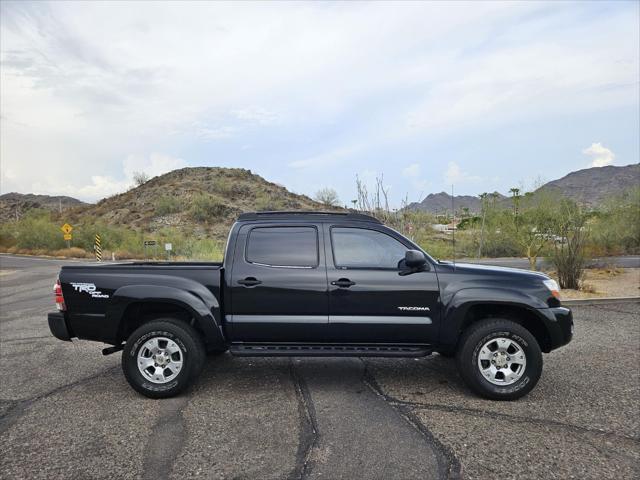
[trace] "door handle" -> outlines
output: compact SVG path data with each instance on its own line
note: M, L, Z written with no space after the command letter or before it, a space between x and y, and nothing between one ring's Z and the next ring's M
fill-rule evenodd
M356 283L346 278L340 278L339 280L331 282L331 285L337 286L341 288L348 288L356 284Z
M246 278L237 282L237 283L242 285L246 287L250 287L258 285L262 283L259 279L258 281L255 277L248 277Z

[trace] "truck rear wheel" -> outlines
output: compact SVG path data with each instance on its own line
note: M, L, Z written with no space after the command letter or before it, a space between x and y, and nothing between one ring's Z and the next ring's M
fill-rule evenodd
M172 318L165 318L151 321L142 325L129 336L122 354L122 366L125 377L131 386L140 393L150 398L165 398L177 395L188 387L193 380L200 374L206 357L205 347L200 336L190 325Z
M541 350L534 336L522 326L510 320L494 318L480 321L471 325L463 335L457 354L458 368L463 379L470 388L481 396L495 400L513 400L523 397L535 387L541 375L543 363Z

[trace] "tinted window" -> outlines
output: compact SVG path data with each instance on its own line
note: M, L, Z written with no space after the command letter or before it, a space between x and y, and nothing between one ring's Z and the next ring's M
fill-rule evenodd
M316 229L312 227L271 227L267 228L253 228L249 235L246 252L246 258L248 262L274 266L285 266L314 267L318 265L318 246Z
M387 234L372 230L352 228L333 228L331 232L334 258L334 262L337 267L368 268L397 268L399 261L403 259L408 248Z

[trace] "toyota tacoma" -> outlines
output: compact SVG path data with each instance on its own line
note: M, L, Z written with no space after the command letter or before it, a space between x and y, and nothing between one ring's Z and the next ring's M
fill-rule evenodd
M83 339L107 343L104 354L122 351L122 369L129 384L141 394L155 398L170 397L184 390L200 373L208 355L226 352L235 356L297 356L422 357L436 352L446 357L455 357L460 375L471 390L489 399L514 400L532 391L542 374L543 354L569 343L573 334L572 312L561 305L557 283L540 272L436 261L413 242L369 215L350 213L296 212L262 212L241 214L229 233L224 259L222 263L136 262L62 266L54 291L58 310L48 315L49 330L60 340Z

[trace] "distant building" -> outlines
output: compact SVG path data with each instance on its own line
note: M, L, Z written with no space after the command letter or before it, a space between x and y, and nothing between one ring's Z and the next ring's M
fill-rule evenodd
M459 220L455 220L455 221L445 224L437 223L439 224L432 224L431 227L436 231L446 233L450 233L457 230L460 222Z

